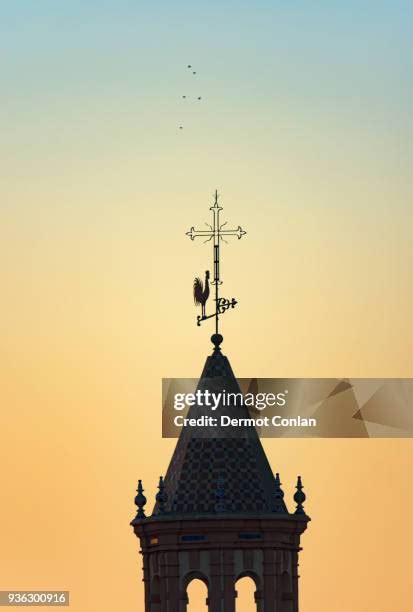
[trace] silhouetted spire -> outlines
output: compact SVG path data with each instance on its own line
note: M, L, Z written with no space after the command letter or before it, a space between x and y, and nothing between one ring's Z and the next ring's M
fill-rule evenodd
M183 427L165 478L165 487L169 495L163 511L169 516L174 515L217 514L217 482L219 475L224 479L225 499L225 513L251 514L256 513L264 514L275 512L275 495L274 484L275 478L255 428L246 426L223 431L221 427L216 435L207 428ZM207 359L197 387L201 392L219 393L223 392L241 394L241 390L232 370L229 360L220 350L221 336L211 338L215 349ZM222 401L214 415L225 415L231 418L249 418L248 408L244 405L224 405ZM188 417L193 418L211 414L211 408L196 404L188 410ZM288 513L282 498L280 512ZM155 516L161 513L158 502L154 511Z
M158 510L160 514L166 513L165 512L165 507L168 497L166 492L165 489L164 481L162 476L160 476L159 483L158 487L159 491L156 496L156 500L158 504Z
M303 489L302 481L301 480L301 476L298 476L296 488L297 490L294 495L294 500L297 504L295 514L305 514L304 507L303 509L303 504L306 499L306 496L302 489Z
M137 494L134 501L137 507L138 507L138 511L136 517L136 519L142 519L146 518L146 516L144 511L144 507L147 501L146 497L143 494L144 488L143 490L142 482L140 479L138 482Z
M275 491L274 495L275 499L274 508L274 512L279 513L286 513L288 512L284 501L283 500L284 496L284 492L281 488L281 483L279 473L276 473L275 484Z

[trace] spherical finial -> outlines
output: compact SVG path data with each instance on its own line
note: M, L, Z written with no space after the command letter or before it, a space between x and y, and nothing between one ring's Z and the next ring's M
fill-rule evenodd
M302 489L303 489L302 480L301 481L301 476L298 476L296 488L297 490L294 496L294 500L297 504L295 514L305 514L304 510L303 505L306 499L306 496Z
M146 503L146 498L143 494L144 489L143 488L142 482L140 479L138 483L137 493L138 493L135 498L135 503L138 508L138 511L136 517L138 519L142 519L146 518L144 511L144 507Z
M217 333L216 333L211 336L211 341L214 345L215 346L215 350L220 351L220 345L223 341L223 337L221 334Z

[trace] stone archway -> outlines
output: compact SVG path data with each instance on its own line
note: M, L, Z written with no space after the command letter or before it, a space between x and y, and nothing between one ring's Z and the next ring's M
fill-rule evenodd
M261 579L254 571L246 571L237 576L235 583L236 593L236 608L237 612L252 612L254 611L261 612L262 608Z
M203 609L207 610L208 602L209 583L206 576L202 572L194 571L185 576L183 584L185 596L184 598L185 602L185 612L197 612Z

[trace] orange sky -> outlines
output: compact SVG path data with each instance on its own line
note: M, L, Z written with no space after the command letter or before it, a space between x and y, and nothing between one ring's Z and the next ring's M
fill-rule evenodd
M411 71L411 24L406 3L312 3L311 9L299 3L174 3L141 7L126 0L84 3L77 0L58 7L49 2L8 3L0 19L3 65L0 207L1 341L0 444L0 589L70 589L73 612L143 611L140 556L129 522L134 516L133 498L138 478L143 479L148 498L153 500L159 475L165 473L175 440L161 440L161 377L199 377L210 348L208 327L197 328L191 291L193 279L212 265L210 245L192 244L184 232L208 220L213 191L219 189L224 219L247 230L245 238L222 247L222 294L238 298L238 308L225 315L223 348L239 377L410 377L413 342L412 314L411 102L407 85ZM410 570L413 443L409 440L267 440L263 441L274 471L280 471L287 498L291 501L296 474L302 474L311 521L300 562L302 612L410 612ZM182 92L199 90L206 105L182 108ZM188 54L197 66L199 81L187 81Z

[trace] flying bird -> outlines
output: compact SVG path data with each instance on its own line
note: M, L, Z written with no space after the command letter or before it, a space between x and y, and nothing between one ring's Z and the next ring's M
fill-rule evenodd
M196 73L194 70L193 74L195 75Z
M182 130L183 128L183 126L178 126L180 127L178 128Z
M199 100L201 100L201 97L196 98Z
M193 67L190 65L187 66L188 70L189 69Z
M181 97L185 99L186 97L186 95L184 95Z

